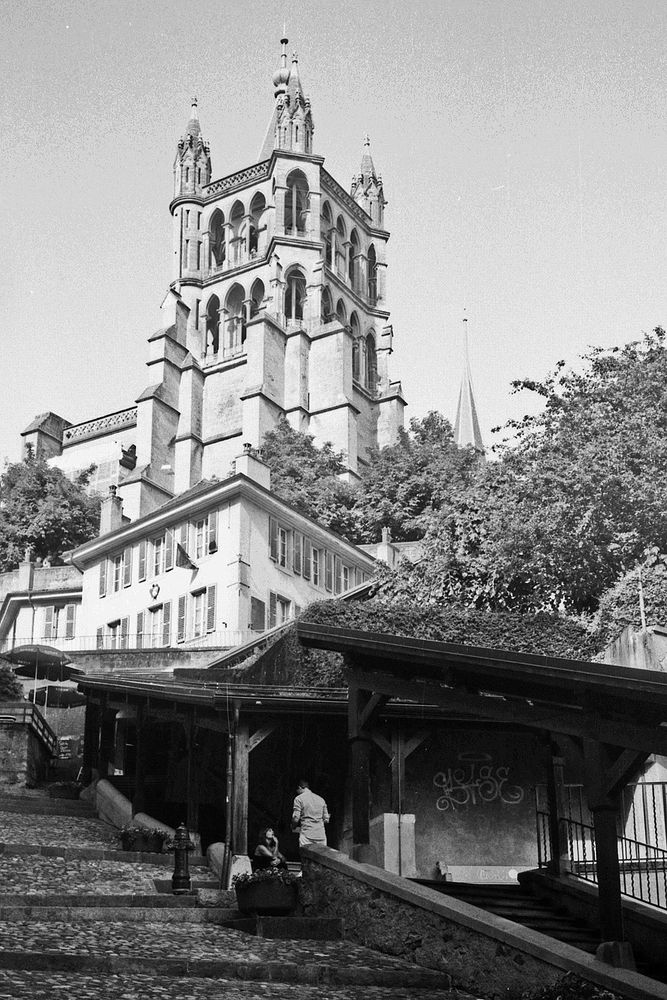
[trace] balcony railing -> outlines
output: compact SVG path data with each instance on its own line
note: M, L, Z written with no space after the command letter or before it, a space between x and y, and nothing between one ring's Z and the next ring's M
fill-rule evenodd
M189 636L182 641L177 641L173 635L168 643L162 643L162 635L141 634L129 634L124 637L106 634L101 637L95 635L78 635L72 638L56 637L25 637L3 640L0 646L0 653L8 653L12 648L36 643L47 645L62 651L66 654L70 652L89 652L115 650L140 650L214 648L234 648L260 636L261 632L249 629L240 630L222 629L195 636Z

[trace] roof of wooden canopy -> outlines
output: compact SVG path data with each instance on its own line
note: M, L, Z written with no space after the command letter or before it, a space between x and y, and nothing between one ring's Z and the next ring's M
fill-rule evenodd
M381 697L407 699L480 718L603 742L634 750L667 754L667 674L608 664L559 658L332 627L298 621L295 625L298 639L306 646L347 654L351 685Z

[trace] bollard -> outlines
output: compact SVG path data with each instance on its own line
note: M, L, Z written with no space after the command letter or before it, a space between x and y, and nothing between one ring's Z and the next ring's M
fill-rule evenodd
M174 838L174 870L172 878L172 893L177 894L183 894L191 891L191 879L189 873L189 866L188 853L192 848L188 831L183 822L177 829Z

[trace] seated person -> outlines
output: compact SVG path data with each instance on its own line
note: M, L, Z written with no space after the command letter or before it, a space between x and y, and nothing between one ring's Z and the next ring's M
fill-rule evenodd
M284 857L279 850L278 841L272 827L261 829L258 838L258 843L252 861L252 866L253 870L271 869L286 869L287 865Z

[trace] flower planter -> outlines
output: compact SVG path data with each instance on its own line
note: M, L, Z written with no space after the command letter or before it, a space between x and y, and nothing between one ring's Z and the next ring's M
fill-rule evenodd
M162 853L163 849L164 838L160 835L142 834L137 834L133 832L129 835L121 833L121 844L124 851L143 853Z
M298 888L296 884L285 884L279 880L275 880L241 884L235 885L238 908L242 913L252 915L285 915L293 912L297 908Z

